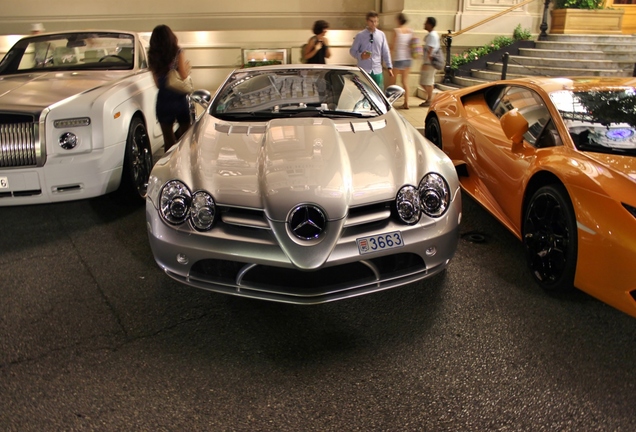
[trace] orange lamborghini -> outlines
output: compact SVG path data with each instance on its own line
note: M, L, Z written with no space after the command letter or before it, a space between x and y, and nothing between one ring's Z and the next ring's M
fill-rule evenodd
M636 78L541 78L533 77L495 82L439 94L431 105L425 121L425 135L453 160L464 191L483 206L523 242L530 271L539 285L548 290L559 290L574 286L636 318Z

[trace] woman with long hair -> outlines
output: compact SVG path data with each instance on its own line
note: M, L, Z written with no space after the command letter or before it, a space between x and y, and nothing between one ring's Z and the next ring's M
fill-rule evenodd
M312 64L325 64L327 59L332 55L328 43L328 41L325 36L329 26L328 22L323 20L319 20L314 23L313 29L314 36L312 36L304 47L303 57L307 59L307 63Z
M176 69L183 80L189 76L191 67L178 44L177 35L166 25L159 25L154 28L150 38L150 44L148 54L148 63L158 90L156 106L156 115L162 129L164 140L164 150L166 151L175 144L190 126L190 113L186 94L175 91L167 87L167 76L171 70ZM178 122L178 129L174 131L174 123Z

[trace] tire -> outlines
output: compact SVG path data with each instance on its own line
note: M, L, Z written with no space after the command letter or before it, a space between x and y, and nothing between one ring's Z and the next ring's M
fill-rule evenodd
M544 289L550 291L560 291L569 289L573 287L577 261L578 237L575 213L566 188L558 183L542 187L534 193L526 207L523 224L522 236L529 268L536 282Z
M128 133L125 151L123 169L121 183L119 190L120 194L127 202L134 203L142 203L145 201L150 173L153 165L152 154L150 143L144 122L136 116L131 122Z
M441 128L437 117L433 115L434 116L430 116L426 119L425 128L425 137L430 141L436 146L442 150L442 137Z

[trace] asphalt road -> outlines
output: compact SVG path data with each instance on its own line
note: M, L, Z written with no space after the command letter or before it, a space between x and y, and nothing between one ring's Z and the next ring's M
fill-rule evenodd
M282 305L221 295L180 285L163 274L153 260L147 240L144 208L124 207L109 197L52 205L0 208L0 431L98 430L103 431L521 431L636 431L636 320L578 291L552 296L536 288L526 271L521 244L472 201L464 197L463 233L457 254L446 272L428 281L362 297L318 306ZM469 240L471 232L484 236L481 244Z

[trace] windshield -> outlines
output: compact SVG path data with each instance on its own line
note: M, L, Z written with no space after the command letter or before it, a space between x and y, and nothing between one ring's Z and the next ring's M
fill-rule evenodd
M350 117L375 117L386 113L387 105L384 98L377 89L363 73L357 70L304 69L273 69L265 71L257 71L241 70L234 73L221 90L211 106L211 114L218 118L231 121L249 121L260 120L265 121L275 118L298 117L315 117L319 116L335 118Z
M66 70L93 69L99 70L126 69L133 69L134 63L134 37L130 34L90 32L92 33L75 33L48 35L24 38L17 42L7 54L0 64L0 75L47 70L55 71Z
M626 88L600 89L578 92L567 90L558 91L550 93L551 98L563 119L576 146L579 150L636 156L636 90L630 86Z

